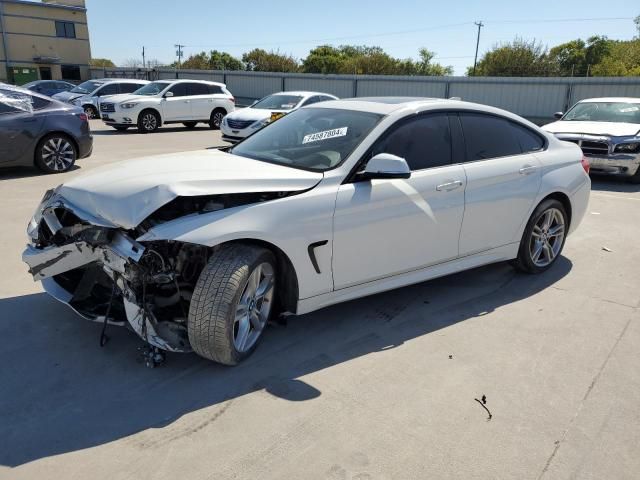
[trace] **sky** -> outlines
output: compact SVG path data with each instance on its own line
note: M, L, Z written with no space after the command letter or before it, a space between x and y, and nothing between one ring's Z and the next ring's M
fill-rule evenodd
M236 2L204 0L87 0L92 56L96 58L108 58L120 65L130 58L140 58L144 45L147 59L157 59L164 63L176 61L175 44L184 44L185 56L214 49L226 51L237 57L254 48L280 51L301 59L315 46L322 44L356 44L382 47L387 53L400 58L417 58L419 48L425 47L436 53L436 62L453 66L455 75L464 75L468 66L472 65L476 44L477 27L474 22L483 21L478 56L498 43L511 41L518 36L525 39L534 39L549 47L577 38L585 39L592 35L604 35L612 39L630 40L637 33L632 19L640 14L640 3L636 0L542 0L526 2L511 0L437 2L410 0L324 0L320 2L297 0L245 0Z

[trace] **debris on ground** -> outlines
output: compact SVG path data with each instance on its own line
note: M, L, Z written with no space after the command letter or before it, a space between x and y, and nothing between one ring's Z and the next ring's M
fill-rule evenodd
M476 398L473 399L480 404L488 414L488 418L487 421L490 421L492 418L492 414L488 408L486 406L486 395L483 395L480 400Z
M607 252L614 252L611 249L605 246L603 246L602 249L603 250Z

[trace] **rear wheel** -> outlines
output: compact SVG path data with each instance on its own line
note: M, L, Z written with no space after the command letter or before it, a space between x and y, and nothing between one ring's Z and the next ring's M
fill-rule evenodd
M193 351L206 358L227 365L235 365L249 356L255 349L273 310L276 275L275 259L272 253L267 249L240 244L231 244L222 247L214 253L198 279L193 294L188 317L188 334Z
M145 110L140 113L137 124L138 128L141 133L150 133L154 132L159 128L160 124L160 118L157 112L150 110Z
M195 128L197 124L197 122L193 121L189 121L191 122L183 122L183 124L186 128L191 129Z
M226 114L225 110L221 108L216 108L211 114L209 124L211 129L219 129Z
M514 263L516 268L527 273L540 273L550 268L561 254L564 244L568 227L568 217L562 203L554 199L550 199L542 202L533 213L526 227L520 244L518 256Z
M45 137L41 140L36 148L35 165L41 170L46 173L60 173L68 171L74 165L77 158L77 150L73 141L65 135L61 134L52 134Z

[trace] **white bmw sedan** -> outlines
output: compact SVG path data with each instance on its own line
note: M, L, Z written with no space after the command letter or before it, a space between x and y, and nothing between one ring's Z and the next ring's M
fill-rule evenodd
M291 91L272 94L257 101L249 107L237 110L225 116L221 125L221 130L224 140L230 143L235 143L250 135L275 120L302 107L329 100L337 100L336 96L320 92L298 91Z
M453 100L393 98L363 98L320 103L289 114L231 148L166 155L114 164L93 171L46 193L28 227L29 245L22 256L35 280L41 280L46 291L92 321L128 325L152 347L173 351L191 351L229 366L244 360L255 349L269 319L282 312L303 314L326 306L495 262L510 261L523 272L540 273L551 267L561 254L567 236L580 225L590 196L588 169L579 146L559 140L522 118L499 109Z

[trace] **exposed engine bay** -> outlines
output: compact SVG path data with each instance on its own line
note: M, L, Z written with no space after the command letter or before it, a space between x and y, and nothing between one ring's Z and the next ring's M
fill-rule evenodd
M71 204L53 191L48 191L27 230L32 241L23 254L23 258L35 280L41 280L46 291L59 300L70 305L78 313L88 319L106 324L129 325L146 343L163 350L181 352L191 351L187 329L187 322L192 294L201 272L217 248L169 240L140 242L135 240L156 226L189 215L197 215L284 197L292 193L280 192L229 194L176 198L158 209L134 229L126 230L96 218Z

